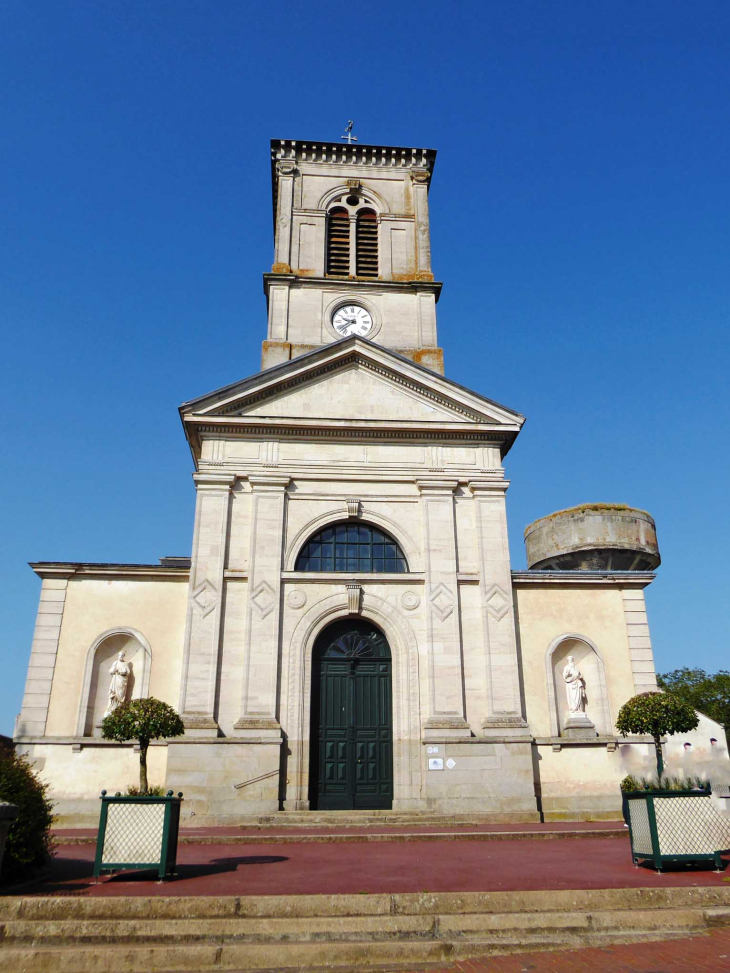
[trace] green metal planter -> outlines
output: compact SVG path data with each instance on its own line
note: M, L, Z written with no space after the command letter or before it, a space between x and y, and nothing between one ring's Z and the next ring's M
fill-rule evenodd
M182 792L175 798L170 790L166 797L140 796L107 796L106 791L101 791L101 810L93 877L98 878L102 871L111 871L141 869L157 869L160 881L170 876L175 872Z
M718 871L723 867L721 855L730 848L730 818L720 813L714 805L710 788L705 790L663 791L659 790L629 792L625 794L628 803L629 821L632 855L635 865L640 859L652 861L658 872L669 862L714 861Z

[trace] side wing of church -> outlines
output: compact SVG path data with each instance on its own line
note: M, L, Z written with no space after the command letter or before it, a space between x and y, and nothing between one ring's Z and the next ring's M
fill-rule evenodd
M120 700L150 695L174 705L184 718L185 737L153 744L149 754L150 781L185 792L184 817L198 824L232 823L280 811L383 810L446 813L513 821L615 817L620 809L619 779L651 768L646 740L618 738L613 721L626 698L657 686L643 594L659 561L653 521L645 512L591 504L536 521L527 531L529 571L511 571L507 533L505 459L525 420L521 415L445 378L435 320L441 285L432 274L428 200L436 152L410 148L272 141L275 262L264 278L269 320L259 374L181 405L180 416L195 462L196 508L191 557L144 564L33 563L42 585L26 690L14 740L48 779L63 821L96 820L99 790L122 790L137 777L135 748L101 740L99 722Z

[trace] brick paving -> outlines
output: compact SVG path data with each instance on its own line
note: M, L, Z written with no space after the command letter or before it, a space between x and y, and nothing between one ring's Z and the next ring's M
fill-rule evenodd
M571 950L526 953L501 956L490 956L455 963L445 967L431 966L424 968L400 968L398 973L728 973L730 969L730 929L717 929L708 935L660 941Z

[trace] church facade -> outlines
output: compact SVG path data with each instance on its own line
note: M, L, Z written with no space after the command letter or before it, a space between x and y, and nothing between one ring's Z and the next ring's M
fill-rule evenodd
M14 738L47 778L63 821L95 818L100 789L122 790L137 777L135 747L101 740L99 720L119 699L153 695L178 708L186 727L184 738L154 743L149 754L150 780L185 792L184 818L201 824L230 823L282 811L363 809L478 815L494 821L615 817L620 808L619 779L652 765L646 740L618 738L613 723L623 701L657 685L643 593L659 560L653 521L640 510L592 504L537 521L527 532L529 570L512 571L507 536L505 459L524 423L523 416L447 379L437 337L436 308L441 286L432 273L428 197L436 156L432 150L276 140L271 147L275 258L264 282L269 317L260 373L181 405L180 413L195 465L196 508L191 558L162 558L159 564L34 563L42 585L26 690Z

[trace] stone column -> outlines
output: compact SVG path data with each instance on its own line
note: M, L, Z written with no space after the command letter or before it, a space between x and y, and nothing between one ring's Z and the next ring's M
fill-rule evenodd
M486 736L525 736L528 730L527 724L522 715L519 684L519 667L517 651L506 516L505 494L508 482L469 482L476 507L476 524L479 555L487 709L482 725Z
M282 555L286 491L290 477L262 476L248 476L252 490L250 545L249 589L247 602L242 713L234 728L238 730L268 730L280 735L280 728L277 716L277 694L280 628Z
M197 492L196 510L187 612L180 708L186 728L193 730L196 735L218 736L218 725L215 718L215 701L220 649L223 585L230 507L230 492L236 477L230 474L200 473L194 475Z
M64 610L68 586L68 579L73 572L68 570L65 574L58 572L51 577L43 577L39 604L21 712L15 732L16 737L43 736L45 732Z
M458 481L416 481L422 500L423 531L426 568L427 624L427 647L429 667L429 714L424 730L426 736L437 737L470 736L470 729L464 717L464 689L459 599L457 575L456 528L455 521L454 494Z
M427 171L415 171L413 175L413 187L416 235L416 279L423 280L433 280L433 274L431 268L431 255L428 192L429 175Z
M294 190L294 182L296 171L295 162L285 161L280 161L276 163L277 177L277 207L275 237L275 261L272 269L273 273L290 273L292 221Z

